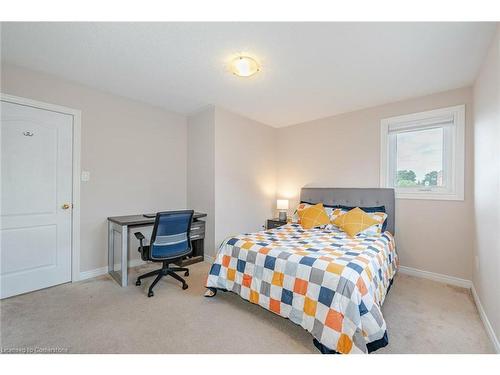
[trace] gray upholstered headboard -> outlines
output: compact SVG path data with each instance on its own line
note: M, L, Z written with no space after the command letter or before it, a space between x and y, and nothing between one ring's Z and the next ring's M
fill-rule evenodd
M300 198L301 201L312 203L322 203L325 205L341 205L363 207L384 206L388 216L387 221L387 230L393 234L395 233L395 198L394 189L386 188L318 188L306 187L301 189Z

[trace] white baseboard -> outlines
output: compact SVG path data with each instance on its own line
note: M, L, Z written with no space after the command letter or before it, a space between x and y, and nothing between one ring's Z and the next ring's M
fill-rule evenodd
M79 277L79 281L104 275L108 273L108 267L106 266L107 267L103 267L91 270L85 271L80 272ZM129 267L130 268L145 264L146 262L142 261L142 259L132 259L134 260L130 260L128 265ZM116 264L114 268L119 269L120 265Z
M209 263L212 264L214 263L215 259L216 258L208 255L204 255L204 261Z
M456 277L446 275L417 269L409 267L404 266L400 266L399 269L400 272L411 276L419 277L436 281L456 286L470 289L472 286L472 281Z
M484 310L478 295L473 284L471 290L471 291L482 321L487 333L493 344L495 349L496 353L500 354L500 343L486 314Z
M85 271L80 272L79 279L74 281L80 281L104 275L108 272L108 266L91 270ZM134 259L129 262L129 268L130 268L142 265L146 263L140 259ZM215 258L211 256L205 255L203 260L211 264L215 261ZM119 269L120 265L116 263L115 268Z
M80 281L96 277L106 274L108 271L108 267L102 267L96 269L85 271L80 272L78 281Z

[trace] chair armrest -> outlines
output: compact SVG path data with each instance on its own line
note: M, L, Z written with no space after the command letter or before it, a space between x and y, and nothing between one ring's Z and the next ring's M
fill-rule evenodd
M141 253L141 257L143 260L147 260L146 251L146 250L143 244L145 237L141 232L135 232L134 234L136 238L140 241L140 245L137 251ZM146 246L146 248L150 248L148 247Z
M140 246L138 250L138 251L142 253L143 251L143 241L145 238L145 236L140 232L135 232L134 234L136 238L140 241Z

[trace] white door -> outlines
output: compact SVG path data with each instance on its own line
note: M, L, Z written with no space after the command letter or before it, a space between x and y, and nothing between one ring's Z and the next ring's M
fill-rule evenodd
M71 281L72 193L72 148L73 116L28 106L1 101L1 250L0 279L1 298L7 297Z

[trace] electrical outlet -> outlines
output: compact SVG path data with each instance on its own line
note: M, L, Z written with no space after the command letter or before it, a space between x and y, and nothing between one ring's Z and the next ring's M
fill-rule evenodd
M82 171L81 174L81 181L84 182L88 182L90 179L90 172L88 171Z

